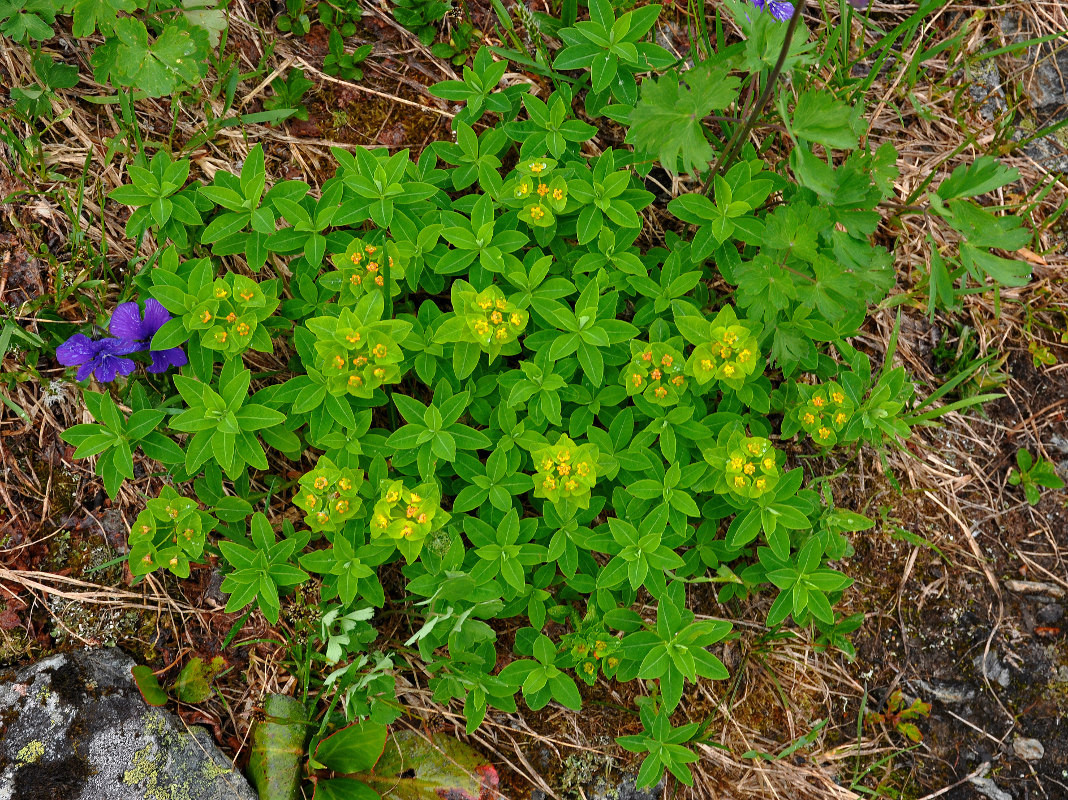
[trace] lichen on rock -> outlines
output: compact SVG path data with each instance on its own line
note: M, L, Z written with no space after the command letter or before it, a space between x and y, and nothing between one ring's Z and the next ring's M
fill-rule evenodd
M72 653L49 658L0 680L0 800L160 800L255 800L255 794L202 728L185 726L167 711L149 707L142 699L129 673L134 662L119 650L107 649Z

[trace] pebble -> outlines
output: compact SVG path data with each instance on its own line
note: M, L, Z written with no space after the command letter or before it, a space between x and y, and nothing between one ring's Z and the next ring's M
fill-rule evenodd
M1042 759L1045 753L1043 744L1037 739L1016 736L1013 742L1013 750L1017 756L1026 761L1038 761Z

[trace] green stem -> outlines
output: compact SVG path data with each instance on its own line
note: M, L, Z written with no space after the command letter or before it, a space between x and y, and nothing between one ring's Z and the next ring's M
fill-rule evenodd
M717 175L724 164L729 163L735 156L769 101L788 54L794 33L801 17L804 3L799 1L794 4L794 10L787 28L783 45L756 104L750 112L743 126L737 129L728 144L715 163L701 192L707 195L712 185L712 179Z

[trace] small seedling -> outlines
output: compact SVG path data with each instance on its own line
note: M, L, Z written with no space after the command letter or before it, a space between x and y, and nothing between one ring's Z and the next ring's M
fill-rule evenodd
M1057 489L1064 488L1065 482L1056 474L1056 469L1052 462L1042 458L1034 459L1026 449L1020 449L1016 454L1017 468L1010 469L1009 484L1015 487L1022 484L1028 504L1035 505L1039 502L1042 487Z
M431 47L432 54L439 58L450 60L453 65L460 66L466 64L468 57L468 50L474 36L475 28L471 23L463 22L453 28L447 42L439 42Z
M291 33L297 36L306 36L310 30L311 22L304 0L286 0L286 13L281 14L276 21L276 28L283 33Z
M303 97L316 84L312 81L307 79L301 69L291 68L285 78L280 77L272 81L271 85L274 95L263 100L265 110L289 109L293 111L292 116L300 120L308 121L308 112L303 103Z
M329 52L324 61L324 70L327 74L347 80L354 81L362 80L364 74L360 65L372 53L373 45L369 44L362 45L351 53L346 53L342 36L338 31L334 30L330 32L329 43Z
M357 0L339 0L336 4L325 2L318 3L317 10L320 22L330 30L336 30L344 37L353 36L356 32L356 24L362 17L362 11Z
M886 723L899 733L914 742L922 741L922 735L918 728L911 720L929 716L932 705L917 699L906 707L904 698L901 690L895 690L888 700L886 709L884 713L871 712L866 715L865 724L872 725Z

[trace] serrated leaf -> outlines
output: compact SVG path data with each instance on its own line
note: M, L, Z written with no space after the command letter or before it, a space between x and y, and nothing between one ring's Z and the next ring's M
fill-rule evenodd
M715 110L724 109L736 99L740 80L728 75L724 69L698 66L681 74L669 73L658 79L650 77L641 83L641 98L629 115L630 130L625 140L641 150L656 154L665 169L676 174L702 172L713 157L713 149L705 137L703 119Z

